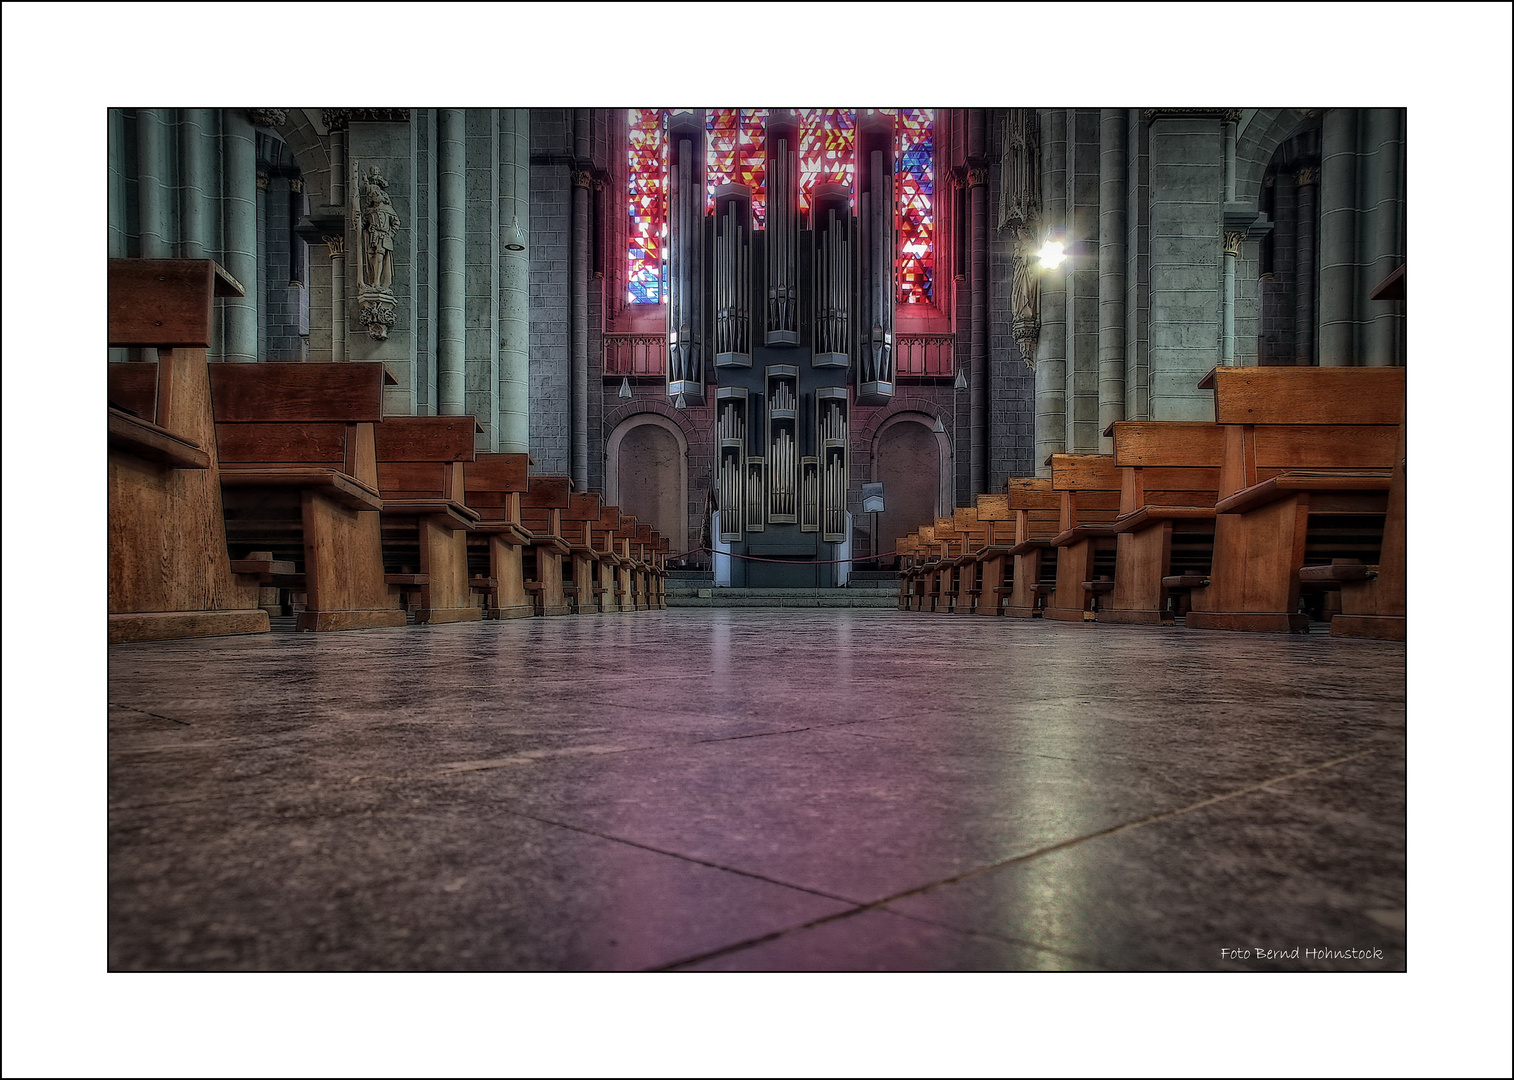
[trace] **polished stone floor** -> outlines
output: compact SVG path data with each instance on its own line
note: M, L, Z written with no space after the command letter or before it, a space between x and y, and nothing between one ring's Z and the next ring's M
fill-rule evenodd
M109 650L109 965L112 970L1051 970L1405 970L1405 647L1400 643L846 610L690 610L325 634L285 634L115 646Z

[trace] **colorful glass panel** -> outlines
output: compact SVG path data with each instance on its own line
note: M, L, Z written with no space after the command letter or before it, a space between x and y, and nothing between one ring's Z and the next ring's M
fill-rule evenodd
M628 114L628 184L627 201L629 218L627 300L631 303L659 303L664 299L661 287L665 237L667 158L662 109L629 109Z
M897 154L898 220L899 249L897 261L898 303L926 303L932 299L934 270L934 148L933 131L934 109L902 109L897 111L895 124Z
M762 230L765 226L765 131L768 109L741 110L741 125L739 151L740 172L739 181L748 185L752 192L753 230Z
M801 188L799 202L801 211L808 212L813 188L818 183L837 183L853 187L856 132L855 127L855 111L848 109L807 109L800 111L801 138L800 183Z
M736 181L738 174L738 148L740 129L738 109L707 109L706 114L707 152L706 177L707 181L707 212L714 212L714 192L718 186Z

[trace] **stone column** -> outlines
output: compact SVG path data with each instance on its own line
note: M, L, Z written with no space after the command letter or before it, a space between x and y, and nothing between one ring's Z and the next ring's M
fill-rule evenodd
M1221 350L1222 248L1224 180L1223 110L1149 110L1150 236L1150 416L1153 421L1213 421L1213 392L1198 389L1198 382L1218 363Z
M529 324L530 164L530 113L529 109L500 109L500 204L499 223L502 235L499 274L499 352L497 400L500 453L529 453ZM517 226L527 250L511 251Z
M1235 312L1236 302L1236 275L1240 246L1247 233L1226 230L1223 235L1222 336L1221 363L1227 366L1234 365L1236 349Z
M347 362L346 338L347 319L345 302L346 289L345 239L343 235L328 234L323 236L330 257L332 341L332 362Z
M1100 316L1099 309L1101 260L1096 251L1100 226L1100 116L1097 110L1067 109L1066 237L1068 260L1063 267L1066 302L1066 404L1065 453L1095 453L1099 447Z
M1104 109L1100 115L1099 209L1099 441L1099 453L1113 453L1113 439L1102 434L1110 424L1124 419L1126 394L1125 375L1126 287L1127 117L1124 109Z
M1066 429L1066 364L1067 352L1066 319L1067 306L1064 269L1060 268L1043 273L1041 284L1041 327L1035 367L1035 411L1034 460L1037 476L1050 476L1050 465L1043 464L1050 455L1064 452ZM1042 110L1042 191L1045 238L1065 239L1067 211L1066 184L1067 137L1066 109Z
M987 397L989 358L989 316L988 225L987 221L988 175L983 160L986 150L984 109L971 109L969 113L969 165L967 173L970 205L970 242L971 260L970 319L972 330L969 372L969 496L987 491L988 425Z
M1366 295L1404 262L1401 189L1403 177L1403 110L1391 108L1362 109L1364 153L1363 162L1362 296ZM1361 362L1368 366L1394 366L1403 364L1401 349L1404 314L1402 301L1367 299L1365 303Z
M183 189L181 225L181 252L184 259L208 259L215 248L212 212L210 200L214 176L210 132L212 125L212 111L208 109L185 109L182 114L180 130Z
M1319 366L1350 366L1356 363L1356 329L1357 270L1356 259L1356 193L1357 109L1338 108L1326 110L1322 124L1321 177L1319 187L1319 317L1318 360Z
M170 136L164 129L170 118L167 110L138 109L137 116L138 162L137 191L140 257L152 259L170 258L173 253L169 238L169 213L172 184L168 143Z
M267 343L269 339L267 299L272 282L270 278L268 196L271 176L259 163L255 180L256 190L255 201L257 280L251 287L255 300L257 334L259 343Z
M257 173L254 130L246 109L225 109L222 114L223 204L223 246L222 265L244 288L246 296L225 299L225 360L233 362L256 362L258 355Z
M592 178L588 171L575 170L572 177L571 212L570 351L571 403L570 468L575 490L587 490L588 460L588 289L590 249L589 220L589 200Z
M1316 207L1320 170L1317 165L1305 165L1295 172L1297 216L1295 248L1295 310L1294 319L1295 335L1294 364L1302 366L1313 366L1315 362L1315 263Z
M438 231L437 292L437 414L460 415L464 412L465 332L465 113L459 109L442 109L437 112L437 225Z

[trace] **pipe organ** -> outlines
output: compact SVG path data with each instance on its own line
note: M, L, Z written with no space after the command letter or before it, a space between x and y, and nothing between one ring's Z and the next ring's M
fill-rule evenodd
M883 404L894 395L894 139L891 115L859 115L856 190L834 183L815 184L807 210L801 206L799 124L792 111L774 110L767 121L764 151L766 212L762 229L755 228L752 188L740 183L723 184L714 191L713 213L706 213L703 115L699 111L675 113L668 118L668 393L680 406L704 401L706 383L713 383L715 480L720 544L754 560L733 559L731 585L831 586L844 579L845 567L834 562L850 549L853 479L850 469L853 403Z

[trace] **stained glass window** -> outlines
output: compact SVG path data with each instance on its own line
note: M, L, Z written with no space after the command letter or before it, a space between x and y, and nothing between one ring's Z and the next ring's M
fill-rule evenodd
M879 110L895 116L897 163L896 167L898 252L896 259L899 303L925 303L932 299L934 267L934 109ZM629 254L628 300L633 303L656 303L664 299L661 287L666 230L667 156L664 109L630 109L628 118L629 146L628 160ZM737 180L751 187L754 229L764 228L766 207L764 141L768 109L707 109L707 206L712 212L715 187ZM816 183L855 184L856 112L848 109L800 109L800 209L806 212Z
M800 109L800 210L808 212L813 187L818 183L838 183L852 187L854 180L855 137L855 111L848 109Z
M628 171L629 255L627 300L632 303L657 303L663 300L661 285L665 232L667 158L662 109L630 109L628 117Z
M933 109L900 109L896 116L896 128L899 250L897 274L899 303L928 303L932 296L934 261L934 180Z

